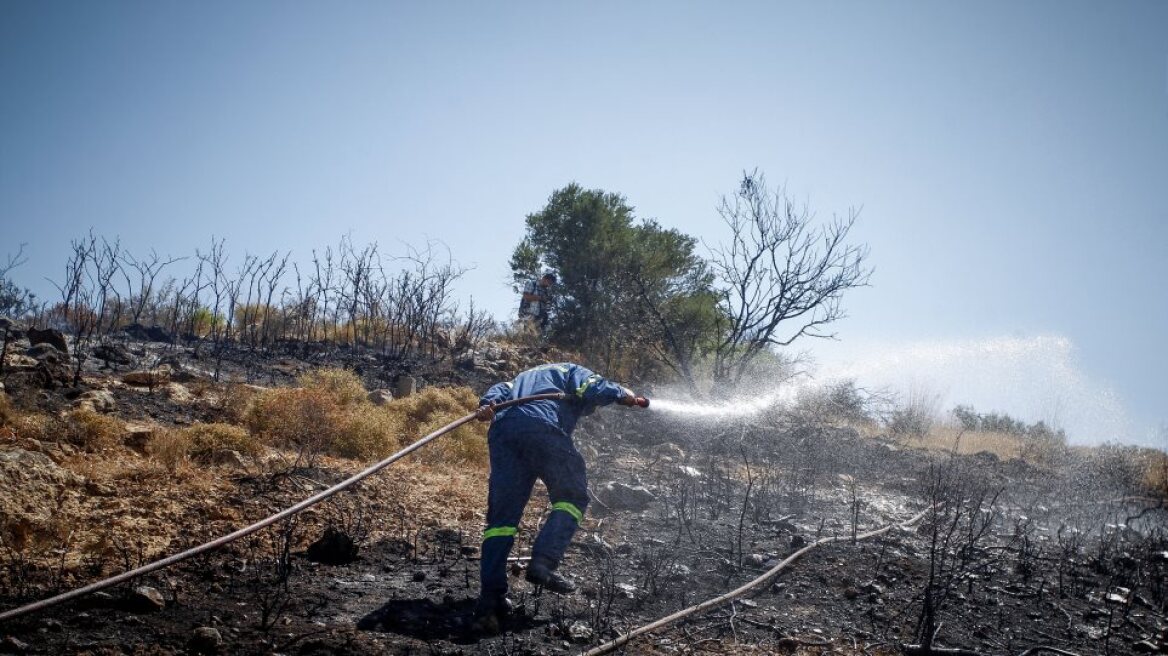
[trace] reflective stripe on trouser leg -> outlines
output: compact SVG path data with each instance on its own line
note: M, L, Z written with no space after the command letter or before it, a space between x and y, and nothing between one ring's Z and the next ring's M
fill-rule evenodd
M582 520L583 514L582 510L575 505L567 501L559 501L552 504L553 511L557 510L566 512L573 517L578 525Z
M480 572L481 589L480 594L484 599L504 596L507 592L506 565L507 559L514 542L517 531L516 527L505 526L489 528L484 531L481 549Z
M535 474L523 460L522 451L524 442L520 437L495 424L489 431L488 443L491 467L488 498L487 527L483 534L480 568L481 596L485 600L501 597L507 593L507 558L514 543L518 525L534 484Z
M552 437L543 442L544 451L539 474L545 484L554 507L532 547L532 559L552 569L559 565L588 504L587 479L585 462L573 445L570 439Z

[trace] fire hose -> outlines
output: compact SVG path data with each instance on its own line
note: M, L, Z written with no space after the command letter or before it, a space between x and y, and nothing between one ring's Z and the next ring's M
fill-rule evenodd
M170 566L252 534L274 523L292 516L352 486L424 446L430 442L474 419L478 412L472 412L442 427L395 453L337 484L286 509L257 522L211 541L95 583L0 613L0 622L60 604ZM523 403L542 400L563 400L567 395L560 392L527 396L494 404L493 408L497 410ZM649 400L637 396L633 404L648 408Z

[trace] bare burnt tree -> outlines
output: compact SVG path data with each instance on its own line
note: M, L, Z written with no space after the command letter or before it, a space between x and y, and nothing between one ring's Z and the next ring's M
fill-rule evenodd
M24 251L27 244L21 243L15 255L10 254L6 256L6 261L0 265L0 374L4 373L4 364L9 343L14 336L14 325L8 319L14 319L19 318L26 314L31 308L33 297L27 289L22 289L8 279L9 272L27 261Z
M486 311L476 309L473 297L469 303L466 314L462 316L457 307L453 308L453 320L450 325L450 335L449 346L455 349L477 348L486 337L496 329L497 324L493 317Z
M125 309L123 300L114 283L114 279L121 271L121 262L122 252L120 240L116 239L111 243L103 237L99 248L94 249L95 256L91 259L92 267L91 278L95 290L96 304L95 310L98 318L97 337L101 337L117 328L121 321ZM78 361L83 361L80 345L76 354Z
M772 346L785 346L802 336L831 337L824 329L845 315L840 302L846 290L867 285L871 271L865 264L869 252L866 246L848 244L847 239L859 213L850 210L846 219L835 218L828 224L817 227L814 216L805 205L796 205L783 188L769 189L764 175L756 171L744 174L738 190L730 197L724 197L718 210L730 231L730 242L712 250L711 266L719 281L719 337L714 349L714 375L717 380L738 382L757 355Z
M212 341L212 350L218 357L225 337L225 327L220 319L223 306L228 296L227 279L224 271L226 266L225 240L212 237L211 245L206 253L196 251L196 256L200 261L199 273L206 276L206 287L210 289L211 301L208 331ZM214 380L219 381L220 365L217 357L213 374Z
M137 258L128 252L122 254L123 273L127 284L127 297L130 303L129 314L131 323L141 323L143 313L151 302L155 292L155 287L158 277L167 266L186 259L185 257L176 258L168 256L164 259L155 251L151 249L150 256L143 258ZM130 269L136 274L136 291L130 275Z
M331 245L320 256L313 250L314 275L309 288L311 297L318 300L314 305L314 309L319 308L319 319L321 326L320 338L327 341L331 339L335 341L337 326L337 315L334 309L336 305L332 300L331 294L333 293L337 269L335 263L335 258ZM317 321L315 311L313 323ZM331 324L331 334L329 328Z
M375 320L376 308L376 295L371 291L374 286L373 277L380 268L380 259L377 243L369 244L358 251L348 236L342 238L339 250L341 255L340 266L345 283L340 289L340 301L343 305L348 319L348 329L346 338L351 338L353 344L363 341L368 345Z
M982 545L1000 516L997 501L1002 490L991 487L988 481L976 472L962 466L955 452L947 461L930 466L925 479L924 497L930 512L924 527L927 550L927 575L923 589L917 598L920 608L915 629L916 644L903 646L906 654L921 655L933 653L940 626L940 613L960 586L973 575L984 575L996 557Z
M96 238L91 231L88 237L71 242L71 253L66 263L64 279L61 283L52 282L60 292L62 301L58 307L60 319L70 331L74 339L74 355L73 385L78 384L84 360L84 346L88 344L101 322L101 314L93 308L104 306L104 302L98 302L101 294L97 292L95 282L101 275L94 273L99 252Z

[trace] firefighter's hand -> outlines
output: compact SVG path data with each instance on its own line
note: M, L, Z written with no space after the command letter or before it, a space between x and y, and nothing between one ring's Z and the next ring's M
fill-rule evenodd
M630 389L626 387L622 387L624 394L616 403L630 407L637 405L636 398L637 398L634 392Z
M476 412L475 417L478 421L489 422L493 420L495 414L494 403L490 403L492 404L480 406Z

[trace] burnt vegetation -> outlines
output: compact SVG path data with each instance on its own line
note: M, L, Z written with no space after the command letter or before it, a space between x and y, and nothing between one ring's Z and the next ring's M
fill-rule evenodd
M899 398L845 380L758 413L719 419L612 409L585 419L576 437L588 462L594 499L564 567L581 588L567 598L537 593L521 581L526 554L545 509L531 506L517 540L512 582L516 613L503 636L484 638L466 630L477 583L486 472L482 425L466 425L393 469L261 533L125 585L0 625L0 652L91 654L601 653L636 628L746 585L742 593L620 647L633 653L968 654L1168 652L1168 460L1162 452L1119 445L1073 448L1059 428L960 405L944 418L928 393ZM25 260L21 249L0 268L0 486L0 607L6 609L102 578L218 537L312 495L473 409L484 386L542 362L573 358L638 385L665 380L701 399L710 385L761 377L783 386L796 372L772 348L821 334L842 315L841 294L867 283L866 250L846 241L856 215L818 227L812 214L751 172L720 207L732 240L699 257L696 240L635 217L621 196L567 186L534 215L511 263L519 281L550 265L562 275L556 313L546 336L506 325L454 296L453 286L466 272L435 245L394 256L346 238L299 263L288 253L232 256L221 239L182 257L130 254L120 243L91 234L74 242L54 299L40 299L10 280Z

